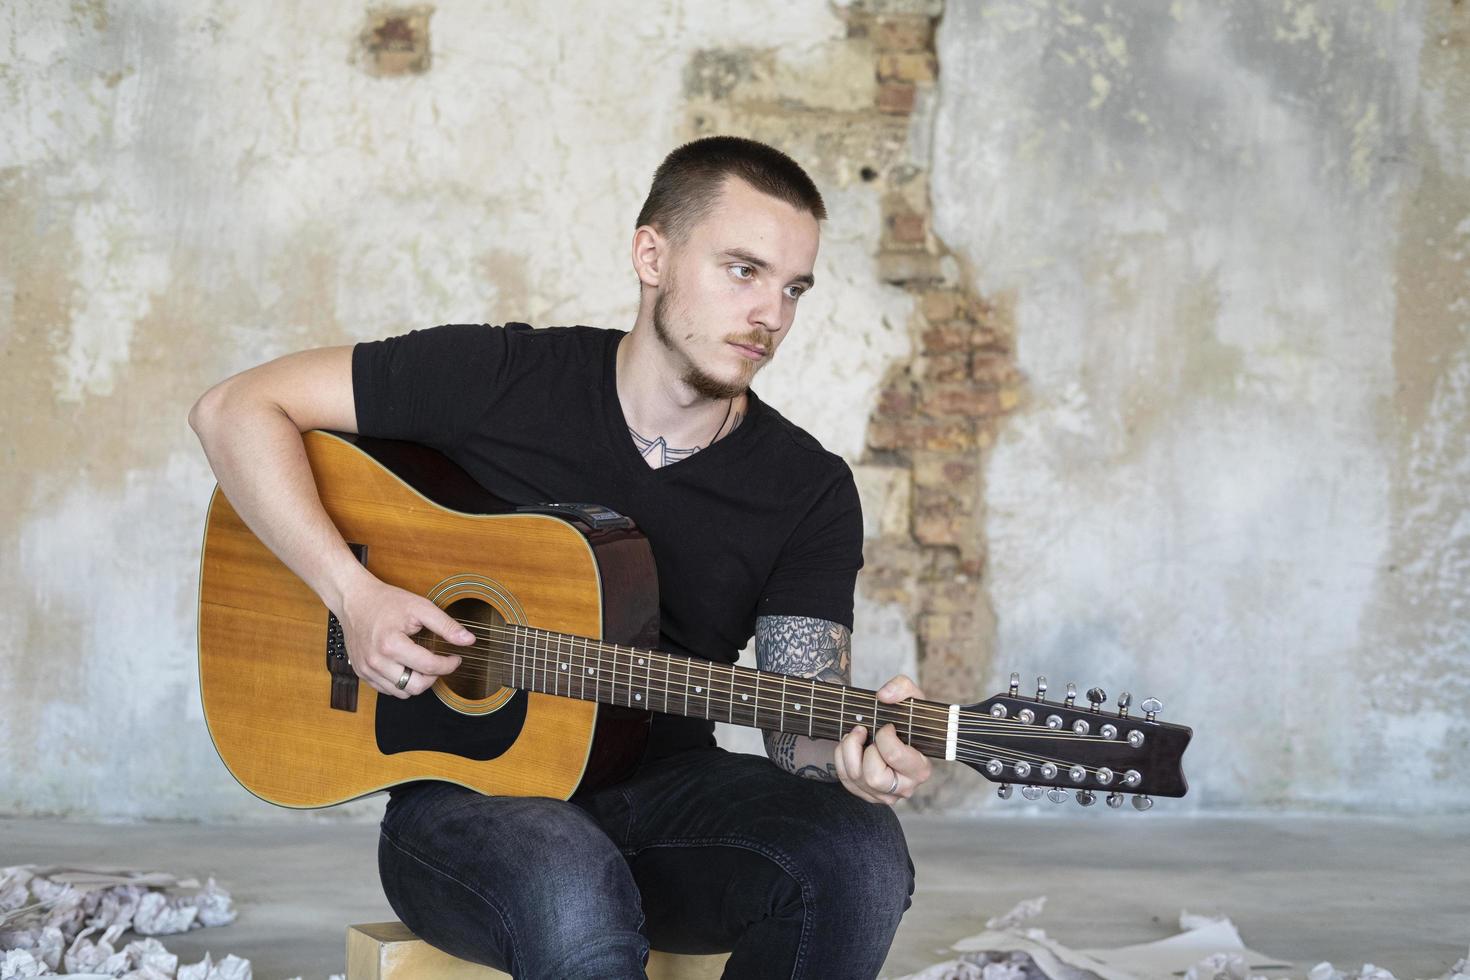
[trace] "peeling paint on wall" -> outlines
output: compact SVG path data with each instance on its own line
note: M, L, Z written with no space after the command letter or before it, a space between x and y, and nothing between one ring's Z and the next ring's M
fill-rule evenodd
M0 772L0 813L206 818L287 818L243 793L219 764L201 723L193 678L197 551L211 479L184 416L210 383L276 355L451 321L632 324L638 297L626 247L655 166L678 141L715 126L774 140L812 168L832 208L813 292L781 357L761 378L760 393L838 452L860 453L866 407L891 360L905 353L908 299L876 279L879 194L858 171L903 150L904 126L851 131L839 121L875 111L872 50L849 38L839 9L675 1L648 7L605 30L548 31L544 5L531 0L476 6L387 8L365 13L361 4L92 3L22 0L0 6L0 330L7 373L0 404L0 577L5 712L0 712ZM858 607L860 678L912 662L913 638L901 613L866 600ZM717 99L685 93L686 66L699 52L759 52L734 90ZM587 26L608 20L608 7L588 0L564 11L561 21ZM331 819L373 814L381 800L330 811ZM863 483L869 494L889 492L882 480ZM432 23L432 63L422 42ZM365 57L390 57L370 73Z
M1420 809L1464 807L1470 789L1445 766L1465 754L1470 576L1464 531L1467 417L1459 372L1466 356L1464 255L1439 217L1466 213L1467 185L1447 178L1462 161L1422 164L1426 150L1462 146L1468 122L1445 95L1447 77L1465 83L1465 65L1450 69L1431 41L1462 16L1441 5L1335 5L1269 0L1223 6L1186 2L1076 8L999 0L952 7L940 30L945 83L937 125L935 191L939 233L970 258L980 288L1017 290L1017 339L1032 398L1003 433L987 472L992 584L1004 671L1030 664L1051 677L1164 698L1167 718L1197 727L1187 762L1193 807L1280 805ZM1126 38L1127 69L1108 73L1107 101L1093 106L1086 92L1109 51L1096 24ZM1419 421L1406 425L1394 405L1410 397Z

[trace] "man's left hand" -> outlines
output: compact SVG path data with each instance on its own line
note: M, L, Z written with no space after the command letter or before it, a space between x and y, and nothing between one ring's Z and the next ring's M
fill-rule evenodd
M853 794L870 802L891 805L912 795L916 788L930 777L932 767L927 757L901 740L891 722L878 730L871 745L865 746L868 731L864 725L855 726L836 746L835 767L841 783ZM898 675L883 685L876 693L880 702L891 704L925 696L917 684L905 675Z

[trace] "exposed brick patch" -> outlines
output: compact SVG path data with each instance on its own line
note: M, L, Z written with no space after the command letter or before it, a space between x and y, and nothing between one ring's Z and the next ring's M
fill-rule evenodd
M359 62L372 76L386 77L425 73L431 66L429 21L434 9L431 5L406 7L375 7L369 9L366 23L359 36Z
M914 296L912 359L890 367L868 421L866 462L907 475L907 519L884 520L878 536L868 540L859 588L867 598L906 610L918 641L918 681L934 699L974 702L984 698L994 631L993 616L984 588L986 553L983 532L984 451L993 444L1000 422L1020 402L1024 382L1015 364L1012 322L1007 299L975 294L961 262L934 236L927 159L914 157L928 144L912 132L925 121L939 70L933 45L941 0L853 0L840 9L848 27L843 44L855 46L832 55L842 74L792 80L770 51L729 47L697 54L685 69L686 137L732 132L771 142L800 159L821 184L867 184L879 191L882 217L877 262L879 277ZM942 806L974 791L980 778L958 766L941 766L914 802L920 806Z
M985 589L983 453L993 443L1000 421L1020 403L1024 384L1014 357L1013 323L1007 299L979 296L968 288L962 265L933 234L927 177L928 160L913 160L888 175L892 190L882 198L884 226L879 264L881 278L912 293L917 301L913 319L914 357L891 369L869 420L868 448L888 464L908 467L912 479L910 534L869 543L867 559L873 571L859 585L871 598L903 604L912 614L919 648L919 682L932 697L974 702L991 693L980 688L988 676L994 638L993 614ZM906 120L930 93L939 70L933 43L939 10L898 2L874 2L849 14L849 33L874 43L878 112ZM974 791L977 776L943 765L914 801L922 806L942 806Z

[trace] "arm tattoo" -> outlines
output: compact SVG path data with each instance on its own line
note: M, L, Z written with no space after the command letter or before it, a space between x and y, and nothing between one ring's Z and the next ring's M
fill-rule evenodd
M756 657L758 669L845 685L850 683L851 659L851 635L847 627L818 618L787 616L762 616L756 622ZM768 755L781 768L805 778L829 781L838 779L835 766L830 760L833 749L830 740L813 739L793 733L767 731L764 736ZM798 764L798 748L802 749L802 762Z

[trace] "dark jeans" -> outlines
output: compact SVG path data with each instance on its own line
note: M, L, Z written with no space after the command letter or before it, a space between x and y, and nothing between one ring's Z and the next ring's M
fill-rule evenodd
M448 783L421 783L397 792L383 819L378 864L386 896L401 920L422 939L461 958L493 966L521 978L640 978L650 944L664 951L688 953L733 952L725 971L726 978L876 978L913 889L913 869L899 822L890 808L861 801L836 783L814 782L781 771L767 759L713 748L693 750L647 765L630 780L573 802L539 798L487 797Z

